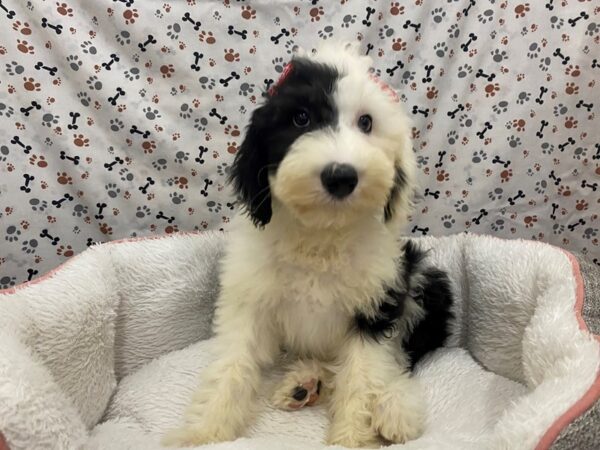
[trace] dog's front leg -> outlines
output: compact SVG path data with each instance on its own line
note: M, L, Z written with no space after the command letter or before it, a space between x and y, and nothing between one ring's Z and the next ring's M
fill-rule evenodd
M329 443L342 445L348 447L380 447L380 436L398 443L419 436L423 423L423 401L416 383L394 357L394 342L378 343L359 336L353 336L344 344L339 356L334 382L334 389L330 403L332 422L328 439Z
M233 440L242 434L253 414L257 390L261 381L261 367L272 363L277 354L279 347L269 324L264 323L263 319L248 308L238 305L228 305L217 310L215 350L219 358L202 373L200 386L193 396L191 404L185 414L185 423L182 428L174 430L166 435L162 443L166 445L191 446L214 442Z

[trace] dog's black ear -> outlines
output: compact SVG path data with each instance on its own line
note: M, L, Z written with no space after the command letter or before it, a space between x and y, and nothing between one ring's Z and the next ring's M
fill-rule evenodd
M246 136L235 157L229 176L229 180L243 206L256 226L263 226L269 223L272 215L271 200L271 195L268 177L269 173L268 166L268 152L262 138L268 131L268 125L265 121L265 106L254 111L249 125L246 131Z
M392 220L396 212L397 204L399 200L401 190L407 187L407 178L405 173L400 167L396 166L395 172L394 183L388 197L388 200L384 208L384 220L386 223Z

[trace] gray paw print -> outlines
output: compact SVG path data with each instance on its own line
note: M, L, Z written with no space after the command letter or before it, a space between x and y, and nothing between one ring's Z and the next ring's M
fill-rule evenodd
M547 188L547 181L545 180L539 180L541 181L537 181L534 189L536 193L540 194L544 194Z
M86 214L88 213L88 208L84 205L80 204L76 204L73 209L73 211L72 215L75 217L81 217Z
M120 119L116 118L114 119L110 119L110 127L111 131L116 132L124 128L124 124Z
M151 210L145 205L141 205L143 206L138 206L136 211L135 216L138 218L143 218L151 214Z
M217 213L221 211L222 207L221 203L217 203L213 201L208 201L206 205L207 205L207 209L211 212L213 212Z
M554 234L558 235L563 233L565 229L565 226L562 224L555 223L552 228Z
M434 45L433 48L437 57L442 58L445 56L447 51L448 51L448 47L445 42L439 42Z
M458 75L457 73L458 78L463 78L472 73L473 70L471 65L465 64L458 67Z
M90 90L101 90L103 86L101 81L99 80L97 76L93 75L95 76L90 76L86 82Z
M531 96L531 94L527 92L523 91L519 93L516 102L517 104L521 104L521 105L529 101Z
M185 203L186 199L185 198L182 194L175 192L174 192L169 195L169 198L170 196L172 202L177 205L183 203Z
M116 41L122 46L126 44L130 44L131 42L131 36L129 32L130 31L124 30L115 35L115 37Z
M85 41L79 46L81 47L84 54L88 54L95 55L97 54L97 50L95 46L93 45L91 41Z
M123 168L119 170L119 175L121 176L121 180L130 182L134 180L135 177L133 173L129 172L129 169L125 168Z
M199 131L205 131L208 124L208 120L204 117L200 117L202 118L198 118L194 119L194 128L198 130Z
M217 173L221 176L228 175L230 169L227 163L223 163L218 165L217 166Z
M567 113L568 111L568 107L561 103L558 103L560 104L554 106L553 111L555 117L558 117Z
M499 231L504 229L505 223L504 219L497 219L489 225L491 226L491 227L493 231Z
M191 113L192 111L188 103L182 103L180 107L180 111L179 116L184 119L187 119L191 117Z
M124 72L124 76L130 81L137 80L140 78L140 71L137 67L133 67Z
M158 171L165 170L167 167L167 160L163 158L159 158L158 160L152 162L152 166Z
M494 62L499 63L508 58L507 52L503 50L496 49L490 53Z
M593 237L597 236L598 232L598 229L596 228L589 227L585 229L582 235L583 238L586 239L590 239Z
M189 152L179 151L175 154L174 162L182 164L183 162L188 160L189 158Z
M284 68L286 64L283 58L281 57L277 57L272 60L272 64L274 65L274 70L278 73L282 73Z
M143 112L148 120L155 120L156 118L160 118L161 116L158 110L157 109L153 109L150 107L144 107Z
M527 56L528 58L533 59L537 58L539 55L540 48L537 42L534 42L529 45Z
M406 85L409 84L410 81L414 80L416 72L408 70L407 70L403 72L401 78L401 82Z
M585 33L586 36L592 36L600 32L600 24L592 22L590 22L587 27Z
M429 157L421 155L420 155L418 156L417 157L417 164L418 168L420 168L428 164L429 158Z
M324 40L325 40L332 37L334 28L330 25L326 25L323 29L318 31L318 36Z
M488 195L489 199L494 201L497 200L501 199L503 196L503 189L499 187L497 187L492 191L488 192Z
M498 104L493 105L492 110L493 108L494 113L499 114L506 112L508 108L508 102L503 100L497 103Z
M91 100L88 94L84 92L79 92L77 95L77 97L80 101L81 104L86 107L89 107Z
M447 134L447 138L448 142L450 145L454 145L455 144L458 137L458 135L456 131L454 129Z
M564 19L556 16L552 16L550 19L551 28L553 29L557 29L557 30L562 28L564 24Z
M573 159L580 160L583 158L585 158L587 154L587 150L583 147L578 147L574 150L573 155Z
M459 125L464 128L465 127L471 127L473 123L472 119L467 115L466 114L462 114L459 118Z
M482 150L478 150L480 151L473 152L472 161L474 163L478 164L482 162L483 160L487 160L487 153Z
M239 95L248 96L246 95L250 94L254 92L254 84L245 82L244 82L240 84Z
M550 143L546 142L543 142L541 146L543 155L544 154L552 154L554 151L554 145Z
M11 225L7 227L5 234L5 239L9 242L13 242L19 240L18 236L22 235L21 234L21 231L17 229L14 225Z
M47 127L51 127L58 124L58 120L60 117L59 115L55 115L51 113L44 113L42 117L42 125Z
M434 22L437 23L441 23L443 19L446 15L446 12L441 8L436 8L431 11L431 14Z
M21 75L24 71L25 70L23 66L19 64L15 61L11 61L13 62L8 63L5 65L7 74L12 76L15 75Z
M199 79L200 84L203 89L206 89L211 90L215 87L215 83L216 85L215 79L204 76L201 76Z
M349 28L350 25L355 23L356 21L356 15L352 15L348 14L343 17L341 26L344 28Z
M47 208L48 204L46 200L40 200L36 198L32 198L28 201L33 211L38 211L43 212Z
M469 206L463 201L465 200L458 200L454 205L456 211L459 212L465 213L469 210Z
M521 143L521 139L519 137L512 135L508 137L507 138L507 143L508 141L510 147L513 148L514 148L518 147Z
M478 14L477 18L479 22L484 24L489 22L494 19L493 18L494 11L491 9L487 9L482 13Z
M551 58L549 57L542 57L541 59L540 57L540 62L538 67L543 71L546 72L550 69L549 68L551 62Z
M79 58L77 55L70 55L66 57L66 59L69 64L70 68L74 71L78 71L80 67L81 67L83 63Z
M10 118L14 113L14 108L5 104L0 102L0 117L4 116L5 117Z
M287 54L291 54L296 52L298 48L298 46L293 40L289 40L285 42L284 46Z
M21 250L26 253L30 254L35 252L38 246L38 241L35 239L30 239L32 240L27 240L22 243L23 246L22 246Z
M455 222L455 219L451 216L453 215L447 214L449 215L444 215L441 217L441 221L444 227L447 228L451 228Z
M116 198L120 190L115 183L110 183L106 185L105 184L105 188L109 197L114 198Z
M458 25L453 23L447 31L449 34L449 38L454 39L458 38L460 34L460 29Z
M3 289L7 289L15 285L16 283L16 277L12 276L4 276L0 278L0 288Z
M380 39L383 39L388 38L394 35L394 29L390 28L388 25L384 25L383 27L379 29L379 35Z
M181 26L177 23L173 23L175 24L169 25L167 27L167 36L173 40L177 40L179 38L179 34L181 31Z

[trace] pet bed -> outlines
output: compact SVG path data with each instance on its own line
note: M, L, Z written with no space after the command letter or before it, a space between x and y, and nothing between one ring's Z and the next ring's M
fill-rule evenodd
M182 412L197 381L197 375L211 359L211 320L218 291L218 266L226 236L217 232L118 242L94 246L43 278L0 293L0 430L4 435L0 445L12 450L52 448L121 449L158 449L161 434L180 423ZM419 245L430 249L431 262L448 271L457 299L455 310L457 319L447 346L429 355L415 370L424 388L428 411L426 429L419 439L389 448L421 449L554 448L597 448L600 426L598 413L600 348L600 269L560 249L534 242L507 241L485 236L457 235L451 237L418 239ZM245 438L208 447L223 449L322 449L328 423L324 407L318 406L294 412L276 411L265 404Z

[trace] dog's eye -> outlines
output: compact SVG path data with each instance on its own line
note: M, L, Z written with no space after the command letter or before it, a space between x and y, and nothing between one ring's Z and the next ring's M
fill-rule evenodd
M310 123L310 118L307 112L305 111L297 111L293 117L293 121L294 125L298 128L303 128L307 127Z
M359 129L365 133L370 133L372 128L372 119L370 115L366 114L359 117L357 125L358 125Z

